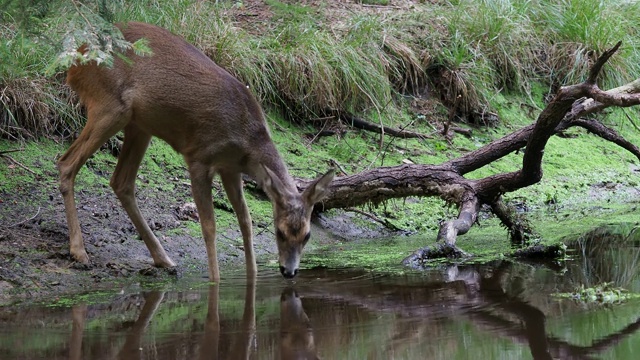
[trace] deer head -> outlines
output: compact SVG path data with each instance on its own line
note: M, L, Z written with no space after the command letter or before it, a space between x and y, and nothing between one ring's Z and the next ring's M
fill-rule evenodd
M272 200L276 239L279 255L279 265L282 275L287 278L293 278L298 272L302 251L310 238L310 220L314 205L325 197L328 193L328 186L334 176L333 168L317 179L301 193L286 186L274 172L265 166L267 175L266 180L262 186Z

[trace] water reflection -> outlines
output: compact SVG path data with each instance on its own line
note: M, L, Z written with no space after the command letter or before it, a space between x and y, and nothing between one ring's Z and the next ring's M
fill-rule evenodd
M640 271L640 232L635 224L621 224L615 227L604 227L595 229L579 237L574 243L575 251L579 261L571 265L579 267L580 271L573 272L576 276L575 281L589 287L606 282L614 282L616 286L620 286L640 293L640 284L637 280L637 275Z
M221 334L219 311L219 286L215 285L209 285L208 302L208 309L204 327L204 333L200 348L199 359L203 360L208 359L249 359L251 354L255 349L256 324L255 315L255 297L256 285L255 281L249 281L245 287L244 308L240 328L233 336L231 350L229 354L225 354L223 349L219 347Z
M221 330L219 309L220 295L220 287L216 285L208 286L207 314L204 320L202 338L199 342L198 359L231 359L236 360L254 358L257 352L256 335L256 314L255 310L256 282L252 281L246 283L242 317L239 327L226 334ZM318 359L316 352L312 330L309 319L304 311L300 297L294 288L288 286L283 289L280 298L280 325L279 358L285 360L307 360ZM164 298L165 291L150 291L143 294L143 305L136 320L126 328L128 328L125 341L117 355L106 353L99 354L91 353L91 359L112 359L127 360L148 358L144 348L145 333ZM85 303L71 307L72 322L71 337L69 343L69 360L78 360L86 358L82 353L85 325L89 308ZM155 358L180 358L180 356L191 357L191 352L179 354L157 354ZM220 339L223 338L224 346L220 346Z
M296 290L292 287L287 287L282 291L280 303L280 358L283 360L309 360L318 359L314 338L313 330L308 317L304 310L301 299Z
M295 283L268 276L247 283L243 277L226 279L219 286L193 282L194 288L178 291L169 286L162 290L124 292L113 296L110 302L52 309L43 307L0 308L0 359L7 359L288 359L527 359L635 359L640 345L640 321L637 302L605 308L554 300L550 293L571 290L579 281L624 281L631 287L638 286L638 248L622 248L596 249L586 246L581 253L599 258L576 258L560 270L539 265L500 261L484 265L450 266L419 274L383 276L364 271L319 269L303 271ZM613 260L620 261L613 271L605 265Z
M98 358L111 359L140 359L142 355L141 351L143 335L164 297L164 292L160 291L152 291L143 294L144 304L136 321L132 324L127 332L126 339L118 354L114 356L108 353L104 354ZM82 350L85 325L89 307L85 304L80 304L72 307L71 311L72 317L72 322L71 337L69 343L69 360L79 360L87 358L83 354Z

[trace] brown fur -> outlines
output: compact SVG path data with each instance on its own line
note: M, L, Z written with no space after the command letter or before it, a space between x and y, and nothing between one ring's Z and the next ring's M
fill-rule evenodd
M189 43L161 28L147 24L132 22L119 27L130 43L145 37L154 55L141 57L130 52L126 53L129 63L117 58L113 67L109 68L92 63L74 66L68 71L67 82L78 95L87 109L87 124L78 138L58 161L61 182L60 189L64 199L69 228L71 253L78 262L88 262L79 225L73 191L75 176L90 155L119 130L124 130L125 136L122 151L110 183L150 251L156 266L175 266L140 214L134 195L136 173L152 135L161 138L183 155L190 173L194 198L199 214L209 260L210 277L214 281L219 279L215 240L215 225L211 195L211 181L215 173L220 175L224 187L237 215L244 241L248 275L256 273L251 230L251 219L243 196L241 172L254 177L263 187L273 202L275 224L286 237L278 240L283 275L291 277L297 270L304 237L308 231L311 207L323 198L334 175L331 171L320 178L302 194L298 193L291 177L271 139L262 109L246 87Z

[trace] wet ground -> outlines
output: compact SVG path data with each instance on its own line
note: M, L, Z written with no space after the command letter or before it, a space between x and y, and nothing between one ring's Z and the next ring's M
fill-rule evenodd
M551 294L572 291L577 287L610 282L635 292L640 292L640 246L629 238L635 236L635 227L628 232L613 234L608 231L594 231L577 244L570 260L547 264L519 263L500 261L482 265L445 265L427 271L390 276L352 269L307 269L292 283L269 271L262 271L254 283L246 283L242 272L228 273L219 285L211 285L202 278L181 279L161 285L156 282L143 283L66 298L51 298L39 304L29 303L0 309L0 359L398 359L635 359L640 348L640 301L601 303L558 299Z

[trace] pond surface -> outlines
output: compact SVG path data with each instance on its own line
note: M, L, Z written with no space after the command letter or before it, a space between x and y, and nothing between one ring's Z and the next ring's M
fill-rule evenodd
M224 278L219 286L209 285L205 279L184 279L157 289L134 286L115 292L85 294L82 302L67 306L25 305L0 308L0 359L395 359L636 359L640 350L640 301L631 301L621 304L587 304L553 298L552 293L572 291L581 284L588 286L609 282L640 293L640 247L618 235L594 232L577 245L573 260L547 265L501 261L483 265L442 266L421 273L407 272L403 275L382 275L351 269L325 269L303 270L295 282L283 280L273 269L263 269L255 284L248 284L241 274Z

